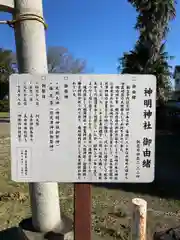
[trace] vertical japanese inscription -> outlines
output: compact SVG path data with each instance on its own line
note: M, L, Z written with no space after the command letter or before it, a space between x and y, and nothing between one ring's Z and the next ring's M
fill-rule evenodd
M86 160L87 156L87 105L86 107L87 101L87 86L85 85L83 85L82 90L83 90L82 93L83 112L82 117L83 125L82 123L83 127L83 145L82 150L83 150L82 154L83 158L83 163L81 164L83 164L82 168L83 166L83 177L85 178L87 174L87 164Z
M77 97L79 98L77 98L78 104L78 132L77 131L78 139L78 164L77 168L78 174L78 178L80 181L82 174L82 166L81 151L82 135L82 124L81 126L82 118L82 92L81 85L82 85L81 81L78 81Z
M27 91L28 89L27 84L28 83L24 82L23 87L23 105L26 106L27 106L27 96L28 98Z
M48 96L50 108L49 111L49 149L50 151L54 151L56 147L60 146L60 124L61 126L60 119L60 84L57 80L57 82L50 82L48 89ZM45 98L46 98L46 86L44 82L42 85L42 97Z
M72 89L73 93L73 97L77 97L77 85L75 81L73 81L72 85L73 87L73 91Z
M35 128L38 128L40 125L40 115L38 114L33 115L32 113L28 113L24 112L26 113L18 113L17 116L17 126L18 124L17 131L17 139L19 143L22 142L28 143L30 140L30 142L34 142L35 138Z
M119 171L118 167L119 163L119 134L120 130L119 125L120 127L120 120L119 122L120 116L120 111L118 97L119 99L120 90L118 85L116 85L115 88L115 98L116 100L115 105L116 103L115 109L114 130L114 134L115 136L114 141L115 153L114 160L115 164L114 169L115 167L114 172L114 180L118 180L119 176Z
M60 87L58 82L56 82L55 91L55 104L58 105L60 104Z
M35 100L36 106L39 106L40 102L39 96L40 98L40 91L39 84L37 81L35 84Z
M112 177L112 166L108 168L108 141L109 125L108 110L109 94L109 89L108 91L109 86L107 82L105 82L104 85L104 126L103 130L104 134L104 158L105 172L110 179L112 179L113 175ZM106 175L105 176L106 178Z
M123 83L121 83L121 87L120 91L121 89L120 94L121 92L120 99L120 151L123 152L124 144L124 131L125 123L124 119L125 109L125 84Z
M66 84L68 83L64 84L64 99L68 99L68 84Z
M54 149L54 113L53 108L50 108L49 115L49 147L50 151L53 151Z
M29 82L28 86L28 90L29 102L32 103L33 101L33 87L32 82Z
M103 155L103 114L103 108L102 110L103 104L103 85L101 81L99 84L99 93L97 97L99 98L97 102L97 105L99 114L97 114L98 123L97 125L98 133L97 131L98 139L98 148L99 168L100 169L99 174L99 178L101 179L103 178L107 179L107 171L106 166L107 168L106 162L104 162Z
M17 116L17 121L18 129L17 133L18 141L21 142L22 140L22 115L20 112Z
M112 179L113 177L113 169L114 171L113 166L114 168L113 163L114 162L113 155L113 134L114 136L113 131L113 123L114 111L113 106L114 108L113 95L114 95L113 92L113 82L110 82L110 83L109 87L110 85L109 93L110 91L109 107L109 162L110 160L109 165L109 175Z
M23 133L24 141L27 142L28 140L28 118L26 112L23 116Z
M145 168L150 168L151 166L151 156L152 154L150 148L149 148L152 142L152 139L148 137L148 132L151 131L152 131L152 96L153 90L150 88L145 88L144 91L144 119L143 126L146 133L147 131L147 137L146 135L143 139L143 158L142 167Z
M56 108L55 113L55 145L58 146L60 145L60 112L59 108Z
M30 137L30 141L33 142L34 140L34 119L32 113L30 115L29 123Z
M46 99L46 84L44 83L42 84L41 85L41 97L42 99Z
M136 84L133 83L132 86L132 99L135 100L136 98Z
M17 95L16 100L17 104L19 107L22 103L21 100L21 96L22 92L21 94L21 88L18 82L17 85L17 90L16 97Z
M141 142L142 141L138 140L136 142L136 178L139 179L140 177L140 173L141 165L140 161L141 149Z
M119 175L120 171L119 166L119 162L122 151L124 158L125 178L128 179L129 169L129 127L130 109L131 89L130 85L125 85L125 83L117 84L110 82L96 81L88 83L88 85L78 80L77 86L78 84L77 94L78 112L77 116L79 125L77 129L78 143L78 164L77 171L79 181L82 177L86 180L90 174L100 181L113 180L117 181L120 177Z
M125 108L125 139L124 137L125 141L124 140L125 157L124 161L125 163L125 179L127 179L128 181L129 175L128 177L129 173L129 123L130 107L130 85L126 85L126 91Z
M29 148L17 148L17 158L19 159L18 164L18 173L21 177L25 178L30 177L31 171L31 149Z
M52 106L56 106L60 104L60 86L59 82L56 82L55 84L52 82L51 81L48 89L49 95L48 93L49 105ZM45 96L46 88L44 87L41 89L44 91L43 95L45 99Z
M52 83L50 83L49 90L49 97L48 95L49 99L49 103L51 107L52 106L54 105L54 97L53 93L54 87L53 89Z
M87 93L88 91L87 102L88 100L87 104L88 110L89 108L87 119L88 117L87 121L89 132L87 134L87 146L88 150L87 148L88 156L87 154L88 158L88 171L91 175L92 169L92 131L91 133L92 127L92 85L91 81L88 85Z
M94 115L92 120L93 126L93 156L94 159L93 163L93 167L94 175L98 177L100 181L101 177L101 173L99 174L97 170L98 164L98 147L97 140L98 142L97 129L97 123L98 119L97 112L98 108L97 110L97 84L98 83L94 82L93 87L93 91L94 95L93 100L93 115Z

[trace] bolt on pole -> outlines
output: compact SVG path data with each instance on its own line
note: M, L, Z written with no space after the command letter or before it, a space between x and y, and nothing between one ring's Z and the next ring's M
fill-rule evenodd
M31 73L44 74L48 73L47 62L46 48L44 27L43 23L36 20L23 19L23 21L20 21L15 24L15 32L16 50L18 63L19 73ZM44 232L52 231L59 232L62 223L61 219L59 199L58 187L57 183L30 183L29 187L31 203L32 217L32 222L34 227L37 231ZM41 17L43 16L42 0L0 0L0 11L7 11L13 13L14 19L21 13L24 17L27 14L34 14Z

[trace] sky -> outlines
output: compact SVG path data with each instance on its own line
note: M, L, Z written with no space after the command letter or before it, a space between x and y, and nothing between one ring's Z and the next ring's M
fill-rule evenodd
M117 73L117 59L123 55L123 52L126 52L132 49L138 37L137 31L133 28L136 21L136 13L133 7L129 4L127 0L57 0L44 0L43 3L45 19L48 25L48 29L46 33L46 39L47 47L52 46L62 46L68 49L71 54L76 58L80 58L86 60L88 69L94 73L105 74ZM169 63L173 66L180 64L180 15L180 4L176 5L177 15L176 19L170 24L170 31L167 40L167 52L176 58ZM0 47L15 50L15 44L13 30L6 25L0 25L1 32L0 41ZM12 19L10 15L6 13L0 13L0 20Z

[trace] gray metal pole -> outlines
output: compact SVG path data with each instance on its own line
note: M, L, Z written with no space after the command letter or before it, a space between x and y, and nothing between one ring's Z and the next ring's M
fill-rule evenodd
M15 24L15 32L16 48L19 71L21 73L47 73L47 63L46 48L44 27L42 23L36 20L24 20ZM29 185L30 194L32 213L32 219L35 229L41 232L55 231L59 231L61 224L61 220L59 198L58 187L57 183L34 183ZM40 16L43 16L42 0L15 0L14 3L15 12L18 14L36 14Z

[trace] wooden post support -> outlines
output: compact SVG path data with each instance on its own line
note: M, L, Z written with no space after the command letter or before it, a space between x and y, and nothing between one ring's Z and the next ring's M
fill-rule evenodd
M75 239L78 240L91 240L91 186L90 184L82 183L84 184L79 183L81 184L75 184L75 202L74 206L75 206L74 212L75 232Z
M134 240L146 240L146 231L147 213L147 203L144 199L138 198L134 198L133 200L132 198L133 215L132 220L132 224L131 229L132 227L131 234L131 239Z

